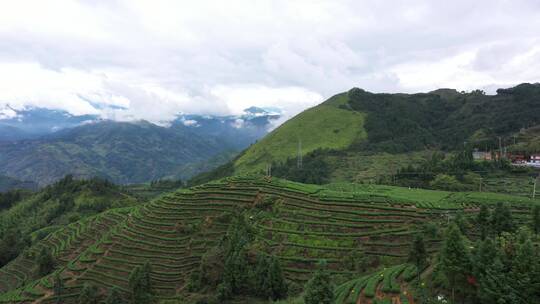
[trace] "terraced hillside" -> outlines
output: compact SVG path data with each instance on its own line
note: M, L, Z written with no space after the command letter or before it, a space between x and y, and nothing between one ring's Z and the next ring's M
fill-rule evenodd
M51 287L49 277L40 278L36 272L37 268L36 257L42 249L49 251L55 258L58 270L66 269L73 259L96 244L101 235L108 233L111 228L125 220L127 214L125 209L115 209L74 223L52 233L4 267L0 269L0 292L4 293L2 299L9 302L12 298L12 291L16 290L14 298L20 301L32 300L40 297L46 294L46 290Z
M52 234L0 270L0 303L56 303L59 295L64 303L75 303L82 287L86 282L98 286L101 294L114 287L126 295L130 293L129 276L134 268L148 262L152 265L150 277L153 291L160 300L180 299L182 304L198 297L187 289L190 274L198 270L204 255L220 242L229 227L232 215L242 212L246 215L257 234L252 248L261 254L273 255L278 258L287 279L298 286L310 279L320 260L326 260L329 272L339 281L346 282L337 289L338 303L353 303L359 299L367 303L402 298L411 277L411 265L404 264L414 234L423 229L426 222L444 225L453 214L463 211L466 217L475 214L480 204L493 204L502 201L511 203L513 214L517 221L529 221L530 206L540 202L522 198L484 193L455 193L440 191L414 190L404 188L363 185L352 186L334 185L332 189L267 178L233 177L188 189L166 194L144 205L113 210L71 225ZM35 257L42 248L50 249L57 262L54 273L41 277L36 272ZM367 276L363 269L355 269L355 258L360 255L374 257L366 267L376 271ZM436 232L426 241L429 253L437 250L442 239ZM54 293L55 275L60 276L64 286L61 295Z
M347 282L339 286L336 290L336 303L368 303L368 302L384 304L400 303L405 304L414 302L412 296L407 290L407 284L415 278L417 272L414 265L406 264L402 264L387 268L376 272Z

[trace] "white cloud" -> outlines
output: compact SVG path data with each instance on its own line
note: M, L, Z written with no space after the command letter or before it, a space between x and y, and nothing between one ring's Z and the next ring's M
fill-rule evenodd
M16 112L12 109L7 107L5 108L0 108L0 119L11 119L17 117L17 112Z
M121 120L142 119L163 123L175 117L178 112L208 114L238 114L249 105L282 107L288 117L335 94L355 86L378 92L427 91L442 87L453 87L459 90L514 85L521 82L537 82L540 78L540 6L538 1L462 0L447 2L420 0L386 2L345 0L253 1L246 0L216 1L131 0L101 1L84 0L0 1L0 105L8 103L16 108L28 105L65 109L74 114L90 113Z
M210 93L214 100L228 105L230 112L235 113L240 113L245 109L251 106L256 106L261 107L268 106L277 107L281 109L284 115L289 117L298 113L306 108L314 105L323 101L323 97L319 94L300 87L289 87L271 88L266 86L256 85L250 85L224 86L220 85L211 89Z
M197 121L195 120L183 120L182 123L186 126L194 127L198 127L199 125Z

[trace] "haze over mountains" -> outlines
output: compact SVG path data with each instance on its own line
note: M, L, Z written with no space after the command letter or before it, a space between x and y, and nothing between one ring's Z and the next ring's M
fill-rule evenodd
M118 183L139 183L161 178L187 178L201 171L211 169L266 134L280 116L279 109L247 108L242 115L219 116L179 114L176 119L166 125L158 125L144 121L121 122L101 119L95 115L76 116L63 111L40 108L32 108L21 110L9 109L11 113L0 118L0 173L21 180L33 181L42 185L51 183L67 174L73 174L78 177L87 177L99 176Z

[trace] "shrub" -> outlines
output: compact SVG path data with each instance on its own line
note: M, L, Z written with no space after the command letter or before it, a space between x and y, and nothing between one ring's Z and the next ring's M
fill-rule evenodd
M38 273L40 276L44 276L48 274L54 269L54 265L55 263L53 258L51 254L47 249L43 248L39 251L39 252L36 258L36 261L38 265Z
M334 299L334 293L332 283L330 277L328 273L322 269L319 269L309 281L306 285L305 289L304 300L305 304L332 304Z
M257 259L257 264L254 272L252 281L254 285L253 288L258 296L267 299L278 300L286 297L288 289L278 260L273 256L267 257L259 255Z
M148 261L142 267L138 266L133 269L129 277L129 283L132 293L132 298L134 303L151 303L153 300L150 277L151 267Z
M111 289L110 289L106 299L105 302L105 304L121 304L125 303L125 302L120 293L118 290L119 289L115 287Z
M78 302L81 304L96 304L99 302L98 295L98 291L96 286L89 284L85 284L80 294Z
M453 176L452 176L445 174L438 174L432 182L430 182L430 186L435 189L450 191L459 191L463 189L463 185Z

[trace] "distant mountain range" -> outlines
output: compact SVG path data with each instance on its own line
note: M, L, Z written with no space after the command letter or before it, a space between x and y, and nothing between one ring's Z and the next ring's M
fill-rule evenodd
M49 184L69 173L81 177L98 176L109 179L117 183L139 183L167 177L174 178L188 178L194 174L211 169L231 158L236 152L245 148L266 134L281 114L277 109L267 109L250 107L241 115L219 116L181 114L167 126L161 126L144 121L122 122L101 119L93 115L76 116L63 111L38 108L12 111L10 116L0 116L0 174L21 180L33 181L43 185Z
M36 190L38 187L37 183L29 181L22 181L9 177L1 175L0 176L0 192L9 191L7 190L16 189L23 189Z
M98 120L100 118L95 115L73 115L65 111L42 108L15 109L6 105L2 112L11 114L0 116L0 141L11 141L25 139L31 139L36 138L56 132L63 129L72 128L89 122Z

